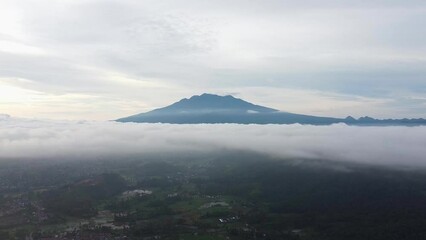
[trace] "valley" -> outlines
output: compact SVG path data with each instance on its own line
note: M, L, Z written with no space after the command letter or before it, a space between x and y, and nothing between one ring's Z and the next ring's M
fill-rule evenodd
M2 183L0 209L0 239L221 239L359 239L367 236L371 239L387 239L391 236L396 236L400 239L411 239L426 235L422 227L425 222L426 208L423 204L426 200L426 174L420 171L410 172L389 168L322 161L314 163L300 160L276 159L260 155L239 153L228 153L212 156L181 156L110 161L106 160L80 162L20 163L2 163ZM26 181L12 181L16 175L8 175L7 167L22 173ZM54 166L57 173L48 170Z

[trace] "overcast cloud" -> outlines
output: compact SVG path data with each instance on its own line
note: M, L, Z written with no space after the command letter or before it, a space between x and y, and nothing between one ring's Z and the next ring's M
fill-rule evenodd
M226 150L247 150L282 158L294 158L321 159L393 166L426 167L426 127L363 127L347 126L342 124L326 126L290 125L250 125L224 124L202 125L142 124L133 123L70 121L46 121L12 118L2 115L0 119L0 159L26 159L45 160L54 159L58 160L65 159L79 160L81 159L126 158L130 156L143 156L151 154L183 152L190 153L209 153Z
M248 100L286 111L336 117L372 115L376 117L426 117L426 27L426 2L422 0L387 0L365 1L312 0L298 1L274 0L255 1L249 0L224 1L190 0L181 1L125 0L72 0L50 1L3 0L0 4L0 111L14 116L71 119L113 119L163 106L184 97L205 92L224 94L232 93Z

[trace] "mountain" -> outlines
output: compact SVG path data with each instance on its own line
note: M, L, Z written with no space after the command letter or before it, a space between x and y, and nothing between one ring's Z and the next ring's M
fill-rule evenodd
M151 112L142 113L123 118L117 119L118 122L160 123L190 124L203 123L229 123L252 124L292 124L297 123L301 124L322 125L327 125L337 123L345 123L351 125L426 125L426 120L421 118L419 119L389 119L381 120L368 117L364 117L357 119L351 117L343 118L321 117L283 112L275 109L253 104L238 98L229 95L225 96L203 93L205 94L193 96L189 99L185 98L168 106L150 111Z
M246 112L267 113L278 112L278 110L257 105L242 100L229 95L225 96L221 96L210 94L205 93L201 95L192 96L190 99L185 98L169 106L151 111L151 113L171 114L192 113L225 113L223 112L232 113L248 113Z

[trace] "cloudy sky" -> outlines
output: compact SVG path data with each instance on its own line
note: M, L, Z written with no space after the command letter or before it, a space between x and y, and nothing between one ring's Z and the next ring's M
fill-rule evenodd
M426 0L372 0L368 1L350 0L261 0L236 0L230 1L214 0L60 0L1 0L0 5L0 112L14 116L59 119L85 119L108 120L150 110L189 96L206 92L221 94L231 94L255 103L287 111L324 116L343 117L351 114L356 117L367 115L378 117L426 117Z

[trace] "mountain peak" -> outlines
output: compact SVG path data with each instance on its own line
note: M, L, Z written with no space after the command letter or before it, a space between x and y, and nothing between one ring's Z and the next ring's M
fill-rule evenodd
M215 94L208 93L204 93L200 95L193 95L193 96L189 98L189 100L193 100L208 99L212 100L225 99L223 98L230 99L238 99L230 95L225 95L223 96ZM186 99L185 97L184 99Z
M160 113L178 113L201 112L205 113L208 112L260 112L262 113L267 112L274 112L278 111L278 110L257 105L250 103L238 98L228 95L222 96L208 93L204 93L200 95L195 95L189 98L185 98L164 108L157 109L151 112Z

